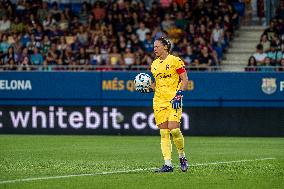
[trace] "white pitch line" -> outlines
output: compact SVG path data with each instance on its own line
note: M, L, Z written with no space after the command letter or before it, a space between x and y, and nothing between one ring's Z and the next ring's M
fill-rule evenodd
M60 179L63 178L79 177L88 176L105 175L112 174L125 173L136 172L147 171L156 169L158 168L149 168L143 169L139 168L141 169L125 170L120 170L107 172L103 172L84 174L76 174L68 175L56 176L38 177L21 179L9 180L0 181L0 184L6 184L20 182L24 182L40 180ZM205 166L212 165L227 164L238 163L249 162L258 161L273 160L277 158L275 158L269 157L271 158L264 158L247 160L243 160L227 161L218 162L200 163L190 165L190 167Z
M190 165L191 167L198 166L202 166L213 165L226 164L239 163L246 162L259 161L272 160L277 158L262 158L260 159L245 160L241 160L229 161L219 162L199 163L191 165Z

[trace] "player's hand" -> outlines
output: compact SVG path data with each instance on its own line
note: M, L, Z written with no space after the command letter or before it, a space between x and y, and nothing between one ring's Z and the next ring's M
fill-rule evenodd
M138 87L137 86L136 91L143 93L149 93L153 92L153 89L152 88L148 88Z
M182 90L178 90L175 97L171 100L172 106L172 108L177 109L181 108L182 106L183 91Z

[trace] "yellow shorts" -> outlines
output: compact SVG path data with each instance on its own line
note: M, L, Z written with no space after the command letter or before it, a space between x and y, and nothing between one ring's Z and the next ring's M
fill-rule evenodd
M173 109L170 105L169 107L161 108L153 108L154 110L154 114L156 125L158 125L167 121L175 121L180 122L182 114L182 108L175 110L177 109Z

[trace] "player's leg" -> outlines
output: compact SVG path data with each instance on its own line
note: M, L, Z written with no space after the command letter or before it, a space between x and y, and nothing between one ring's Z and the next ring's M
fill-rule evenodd
M170 130L170 132L173 138L174 143L176 147L180 158L185 157L184 146L184 138L181 131L179 127L179 123L175 121L169 121L168 124L168 126Z
M172 150L172 146L170 136L170 130L167 128L168 122L165 122L157 126L160 128L161 144L161 148L165 163L166 166L171 167L172 167L171 156Z
M181 115L181 110L175 111L177 110L175 110L171 112L170 117L168 123L168 127L173 138L173 141L177 149L179 156L180 162L180 166L182 171L187 171L188 167L187 160L185 156L184 145L184 138L179 126L180 126L179 121L180 123Z
M167 117L167 111L165 110L154 110L155 119L158 127L159 127L160 131L161 141L161 149L165 163L161 169L155 171L158 172L171 172L173 171L173 167L171 161L171 157L172 147L170 137L170 131L168 128L168 123L165 118Z

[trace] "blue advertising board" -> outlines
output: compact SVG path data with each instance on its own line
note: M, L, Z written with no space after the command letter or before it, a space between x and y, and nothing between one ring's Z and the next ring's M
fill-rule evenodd
M132 72L129 71L125 72L0 72L0 105L81 105L104 106L152 106L152 102L153 94L141 94L135 91L133 80L135 76L139 72ZM284 107L284 74L280 73L192 73L188 73L189 79L188 89L185 93L184 100L184 106L189 107L201 106L208 107L238 106L241 107L257 107L261 106L268 107Z

